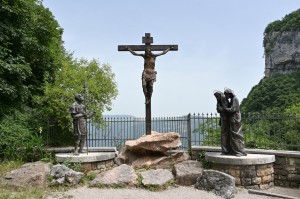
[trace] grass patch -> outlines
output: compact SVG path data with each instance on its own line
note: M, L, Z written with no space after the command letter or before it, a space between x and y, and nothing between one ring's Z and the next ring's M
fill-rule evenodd
M33 199L43 198L48 193L43 189L39 188L25 189L14 189L6 187L0 187L0 199L30 199L35 198Z
M176 185L175 180L171 180L169 181L163 185L161 186L155 185L151 185L145 186L146 185L142 186L147 190L154 192L162 191L167 189L169 187L174 186Z
M5 173L10 171L21 167L24 163L25 162L19 161L1 161L0 164L0 176L4 175Z

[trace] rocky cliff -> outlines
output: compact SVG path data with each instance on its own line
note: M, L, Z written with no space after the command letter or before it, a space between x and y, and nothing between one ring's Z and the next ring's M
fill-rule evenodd
M298 69L300 69L300 31L276 31L265 34L264 42L265 52L265 76L267 77L271 76L275 74L286 74L294 72Z

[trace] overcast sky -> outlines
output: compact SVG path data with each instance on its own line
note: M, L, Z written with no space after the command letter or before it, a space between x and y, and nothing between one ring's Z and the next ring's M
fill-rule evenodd
M78 58L82 57L90 59L95 58L101 62L110 64L115 75L115 79L118 85L119 94L113 102L112 110L103 114L122 114L145 117L145 107L141 81L141 76L143 69L143 58L132 55L128 52L118 52L117 45L141 45L144 34L149 32L153 36L154 44L177 44L180 50L170 52L156 59L157 82L155 82L152 100L152 116L156 117L165 116L179 116L191 113L216 113L216 101L213 95L214 89L223 91L225 87L233 89L240 102L247 96L253 86L257 84L264 75L263 33L266 26L273 21L281 19L287 14L300 8L300 0L163 0L152 0L146 1L136 0L44 0L44 6L50 9L64 31L63 36L64 43L67 50L74 53L74 57Z

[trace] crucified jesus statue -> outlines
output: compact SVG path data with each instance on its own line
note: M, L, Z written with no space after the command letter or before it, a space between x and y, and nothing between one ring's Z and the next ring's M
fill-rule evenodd
M145 52L140 54L135 52L128 47L127 46L127 50L136 56L140 56L144 58L144 69L142 75L142 85L145 98L145 104L147 104L151 101L151 97L153 92L153 85L156 80L156 76L157 72L155 70L155 63L156 57L166 54L169 50L173 48L173 47L168 48L162 52L157 54L152 53L151 49L146 47Z

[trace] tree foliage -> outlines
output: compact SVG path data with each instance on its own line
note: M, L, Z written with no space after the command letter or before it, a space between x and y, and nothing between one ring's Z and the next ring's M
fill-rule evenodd
M41 134L43 129L39 129L35 119L29 108L26 108L26 112L21 111L17 111L17 110L10 114L5 115L2 119L0 125L0 159L5 159L27 161L35 161L43 156L44 150L44 144L43 139Z
M292 31L299 31L300 29L300 9L297 10L287 15L281 20L277 20L269 24L268 25L265 29L264 33L267 34L271 32L275 32Z
M114 75L109 64L100 64L100 62L94 59L90 61L85 59L73 60L70 55L63 63L62 68L55 72L55 81L49 82L45 85L45 95L36 98L36 102L39 104L43 112L44 118L52 118L60 124L60 126L70 128L71 118L68 111L71 105L75 101L74 97L76 93L86 94L85 103L90 114L94 111L93 120L99 124L102 120L102 113L106 110L111 110L112 100L117 96L117 86L114 80ZM84 93L84 82L87 86L86 93Z
M38 148L44 144L42 136L46 131L42 124L50 118L54 120L60 122L61 126L65 126L70 127L70 116L68 112L69 107L74 100L74 93L83 93L83 83L86 82L88 87L87 92L89 105L88 110L96 110L95 121L101 121L102 111L111 109L111 100L115 98L117 94L116 84L114 81L114 76L108 64L101 64L96 60L88 61L84 59L79 60L75 60L65 52L63 45L62 36L63 31L49 9L44 7L41 0L0 0L0 118L0 135L2 140L0 142L0 158L14 158L16 149L24 150L19 152L26 155L23 159L30 159L31 154L30 150ZM63 137L61 134L59 138Z
M12 108L18 108L25 103L32 106L32 97L35 95L42 95L45 75L52 76L56 70L60 67L61 58L63 57L64 51L61 38L62 30L49 10L43 7L39 0L0 0L0 17L1 21L0 26L0 105L0 116L2 116Z
M241 112L245 113L252 112L280 112L293 105L300 102L300 71L292 74L282 74L262 79L259 84L253 87L246 98L242 100L241 107Z

